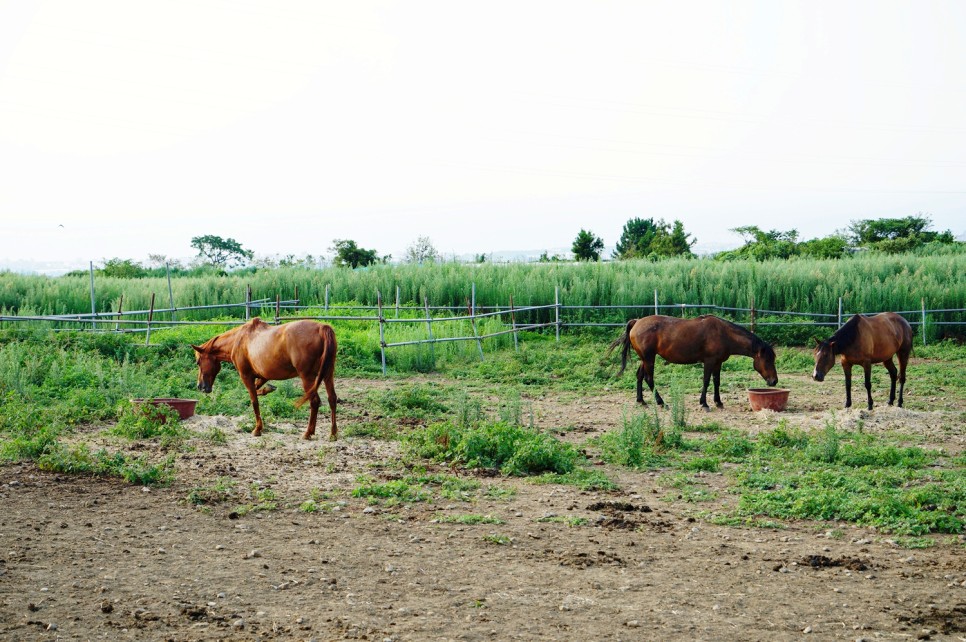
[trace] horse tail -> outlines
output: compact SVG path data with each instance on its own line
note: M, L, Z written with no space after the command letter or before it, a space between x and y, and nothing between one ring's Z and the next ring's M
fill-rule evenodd
M627 322L623 333L609 345L605 358L609 358L611 354L617 346L622 346L621 357L621 366L616 377L620 377L626 369L627 359L630 348L630 333L633 326L637 323L638 319L632 319Z
M337 343L334 331L330 325L322 324L320 328L320 332L323 344L323 349L320 361L320 367L316 378L311 388L295 403L295 407L299 407L311 398L313 394L316 394L322 381L330 379L334 376L337 348Z

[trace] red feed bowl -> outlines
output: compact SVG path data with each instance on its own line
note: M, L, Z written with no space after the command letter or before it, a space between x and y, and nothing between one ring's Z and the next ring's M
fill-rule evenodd
M789 390L785 389L776 389L767 388L763 389L748 389L750 403L753 410L757 411L765 409L779 412L784 410L787 404L789 394Z
M165 398L154 398L146 399L138 398L130 400L133 405L142 407L149 405L155 406L164 405L169 407L177 411L179 415L179 419L184 420L194 415L197 400L191 399Z

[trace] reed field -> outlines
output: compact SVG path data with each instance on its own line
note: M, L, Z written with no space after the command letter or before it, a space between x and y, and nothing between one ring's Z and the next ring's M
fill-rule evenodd
M831 260L799 259L758 262L687 259L593 263L565 263L378 265L363 269L330 268L319 270L296 268L249 270L218 276L176 276L170 284L176 308L244 302L248 285L252 287L253 299L298 298L306 306L324 303L328 285L330 301L374 305L380 291L385 305L394 306L398 287L401 305L466 307L475 283L477 306L507 306L512 295L515 307L553 304L558 287L562 306L640 306L641 311L617 312L616 319L638 316L653 308L655 289L661 304L703 304L763 310L836 314L841 296L844 313L919 310L924 303L927 309L961 308L966 300L966 251L952 251L948 254L927 256L870 254ZM87 276L51 277L0 273L0 312L21 315L88 313L91 309L90 280ZM97 311L146 310L154 293L157 309L169 306L168 282L163 278L126 279L98 277L94 279ZM225 314L224 310L186 313L178 318L209 318Z

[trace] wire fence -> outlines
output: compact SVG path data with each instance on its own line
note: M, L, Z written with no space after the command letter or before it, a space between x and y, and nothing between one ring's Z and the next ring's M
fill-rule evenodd
M422 305L402 304L397 287L394 305L384 305L382 294L377 292L377 305L340 305L331 303L327 286L324 301L309 305L296 298L282 300L281 296L253 299L250 286L244 302L181 307L174 306L155 308L153 294L149 309L124 311L119 303L117 311L47 315L0 315L0 327L43 323L52 330L89 330L107 332L145 333L145 345L150 345L151 333L184 326L229 326L243 324L255 315L264 317L274 324L298 320L309 320L345 323L368 323L378 327L382 371L386 373L386 350L458 342L476 342L480 359L484 359L483 341L512 334L514 348L519 349L520 333L553 330L556 341L567 328L623 328L630 318L659 314L684 317L706 312L723 316L756 332L771 328L796 327L809 331L817 328L838 327L856 312L845 312L841 298L836 311L823 313L764 309L756 309L753 300L748 308L691 303L661 303L659 290L655 290L653 302L628 305L565 305L556 287L554 303L516 307L511 294L507 305L477 306L475 285L471 285L465 307L431 305L425 296ZM927 309L923 299L920 309L897 311L915 327L924 346L928 340L927 328L936 329L966 325L966 308ZM425 325L425 333L414 339L412 329L405 340L387 340L394 327ZM201 312L222 313L229 317L215 320L179 320L177 316ZM464 331L444 336L438 331L442 324L464 327ZM490 331L481 330L483 324L489 324ZM882 311L863 311L864 315Z

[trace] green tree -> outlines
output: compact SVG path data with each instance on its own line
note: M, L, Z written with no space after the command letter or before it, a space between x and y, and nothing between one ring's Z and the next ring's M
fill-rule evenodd
M697 239L689 239L690 234L686 233L682 221L675 220L672 227L662 220L657 224L657 232L651 242L648 255L657 257L692 256L691 247L695 244Z
M572 247L572 251L576 260L581 261L599 261L601 253L604 247L604 243L602 239L596 236L590 231L581 229L573 243Z
M147 276L148 272L143 265L130 259L113 258L104 261L103 266L97 271L105 277L127 278L139 278Z
M560 255L556 254L552 255L553 256L549 255L548 251L544 250L539 257L537 262L543 263L552 262L559 262L563 260Z
M745 238L745 244L737 249L717 254L715 258L722 260L729 260L746 258L762 261L770 259L786 259L798 253L798 231L793 229L785 232L776 230L764 231L756 226L743 226L731 229Z
M432 243L430 237L420 236L406 249L404 261L412 264L435 263L441 259L440 255Z
M347 267L354 268L367 266L378 262L379 258L375 250L369 250L359 247L355 241L342 239L334 239L332 249L335 253L334 264L340 267Z
M840 235L832 235L827 237L812 239L798 244L798 253L802 256L827 259L834 258L840 258L847 255L849 245L847 239Z
M917 215L900 218L884 218L853 221L849 227L851 239L855 245L894 254L916 249L927 243L937 242L947 244L956 242L950 230L939 232L928 230L933 222L921 212Z
M227 268L244 266L247 262L252 260L254 256L253 252L244 248L235 240L231 238L226 239L215 235L206 235L191 238L191 247L198 251L198 256L206 263L221 268Z
M658 228L652 219L631 218L624 224L621 236L612 255L613 258L622 260L626 259L646 257L650 252L651 244L658 232Z

